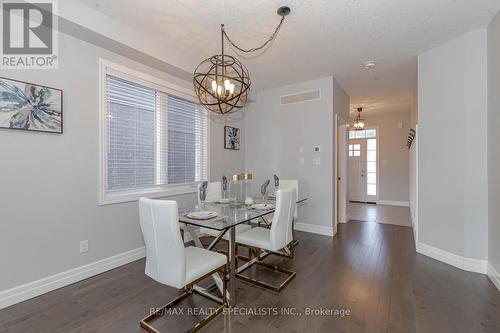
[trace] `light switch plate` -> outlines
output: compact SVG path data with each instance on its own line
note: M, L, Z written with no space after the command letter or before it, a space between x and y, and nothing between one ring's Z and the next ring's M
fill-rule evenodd
M313 159L313 165L319 165L321 164L321 160L320 157L316 157L314 158Z
M304 149L303 146L300 146L299 148L299 152L302 153L303 153Z
M305 159L302 157L300 157L298 161L300 165L304 165L305 163Z
M88 252L89 248L89 244L88 240L82 240L84 241L80 241L80 253L82 254Z

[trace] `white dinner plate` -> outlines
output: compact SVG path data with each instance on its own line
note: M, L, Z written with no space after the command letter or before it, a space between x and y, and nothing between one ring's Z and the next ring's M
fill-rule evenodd
M273 209L276 207L272 204L254 204L250 206L252 209L261 210L268 210Z
M216 203L226 204L234 201L234 199L230 198L221 198L214 201Z
M196 211L198 212L193 212L186 214L186 217L193 219L200 220L204 220L213 218L219 215L218 214L217 212L209 211Z

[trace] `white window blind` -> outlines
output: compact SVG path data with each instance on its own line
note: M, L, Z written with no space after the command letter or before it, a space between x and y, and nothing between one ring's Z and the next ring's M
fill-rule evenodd
M208 121L198 104L183 98L134 82L110 75L106 75L106 88L107 170L106 192L147 189L171 185L190 184L208 179Z

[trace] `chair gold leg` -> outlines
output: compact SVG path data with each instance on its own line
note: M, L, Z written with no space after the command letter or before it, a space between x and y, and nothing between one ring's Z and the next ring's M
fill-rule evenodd
M193 294L192 293L191 291L186 291L172 301L165 305L160 308L156 309L157 310L144 318L140 321L140 326L146 330L151 333L158 333L160 332L153 327L148 323L150 322L156 318L162 316L166 310L173 308L175 305L179 303L184 299Z
M200 329L210 321L214 318L220 313L221 313L224 307L224 305L221 305L212 313L208 316L203 319L190 329L186 332L189 333L193 333L199 330Z
M150 322L159 317L163 316L167 310L172 308L186 298L192 295L195 290L191 290L193 284L217 272L221 274L223 278L223 289L222 302L220 306L213 312L208 316L204 318L199 322L188 330L187 333L193 333L197 331L222 312L227 303L226 292L226 265L224 265L223 268L218 269L191 283L187 291L180 295L172 301L162 307L157 309L152 313L147 316L140 321L140 326L147 331L151 333L161 333L156 329L150 325ZM209 299L213 300L215 299L206 296L201 293L196 293L202 296Z
M227 274L228 270L227 265L224 265L222 281L223 281L223 289L222 287L223 295L223 305L226 306L228 305L227 298Z
M285 269L275 265L271 265L261 261L257 261L254 263L270 270L280 272L288 275L287 279L278 286L274 285L252 278L242 275L241 272L235 275L237 278L254 285L268 289L274 292L278 293L296 276L296 272ZM245 268L242 272L250 267L252 266ZM243 257L239 259L244 259Z

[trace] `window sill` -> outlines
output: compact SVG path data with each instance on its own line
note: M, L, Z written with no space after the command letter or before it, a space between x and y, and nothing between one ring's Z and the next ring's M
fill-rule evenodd
M191 185L185 185L168 187L160 188L153 188L140 190L130 191L105 192L101 192L101 194L99 202L99 206L138 201L140 197L153 198L169 197L181 195L192 194L197 193L197 187L196 183Z

